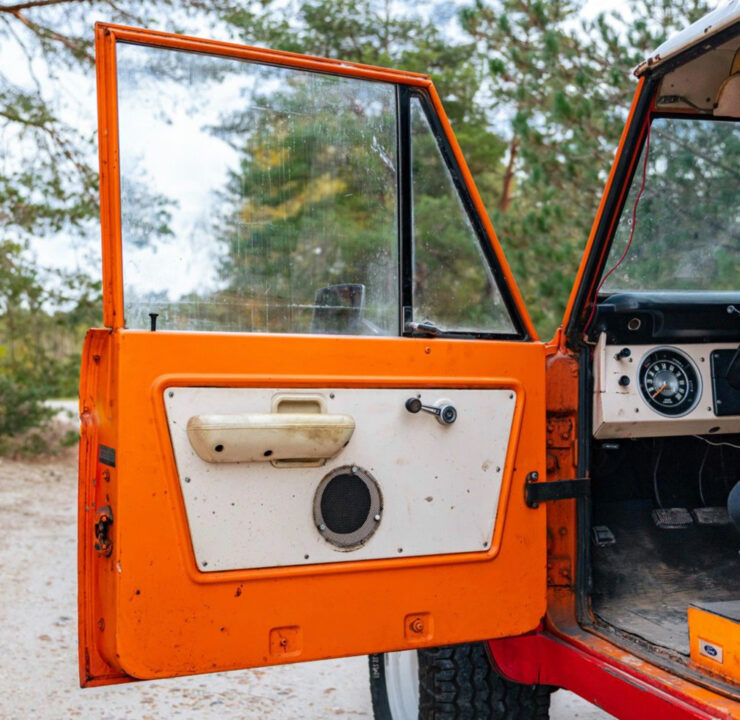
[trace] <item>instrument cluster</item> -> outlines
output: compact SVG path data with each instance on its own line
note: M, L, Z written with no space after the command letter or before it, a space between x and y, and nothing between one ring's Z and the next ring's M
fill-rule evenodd
M662 345L608 345L606 335L602 333L594 354L593 433L596 438L649 437L707 434L740 433L740 390L727 389L725 380L721 375L722 359L737 351L737 343Z

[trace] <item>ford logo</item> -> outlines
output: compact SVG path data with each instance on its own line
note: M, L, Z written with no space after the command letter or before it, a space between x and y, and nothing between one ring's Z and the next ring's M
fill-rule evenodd
M718 653L717 652L716 648L713 647L709 645L704 645L703 648L704 652L708 655L712 657L716 657Z

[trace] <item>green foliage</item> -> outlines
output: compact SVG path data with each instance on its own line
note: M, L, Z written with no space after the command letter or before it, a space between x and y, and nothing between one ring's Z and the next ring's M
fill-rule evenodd
M273 88L256 92L248 110L226 118L223 125L213 130L240 151L240 169L231 175L226 194L228 208L220 235L228 247L220 268L229 296L240 297L252 316L252 329L268 329L274 332L308 332L311 318L310 306L319 287L339 282L368 282L368 312L374 322L387 329L395 328L395 291L396 204L395 153L395 95L391 86L360 83L345 79L266 68L261 71L257 87Z
M83 276L42 271L22 245L7 240L0 242L0 451L4 447L8 438L21 435L30 429L42 425L53 414L43 402L50 397L74 397L77 392L81 339L86 328L95 323L99 314L100 286Z
M440 154L436 139L418 101L414 100L411 106L411 138L414 256L414 320L430 322L440 328L462 331L512 333L513 327L480 251L478 241Z
M243 90L240 109L222 119L211 131L239 152L239 171L233 172L224 196L227 200L220 235L227 248L219 270L227 288L207 302L195 300L198 317L220 313L220 327L258 330L309 332L314 294L323 286L338 283L363 283L368 291L366 315L383 333L397 332L398 282L396 271L396 199L395 96L390 86L255 66L248 71L256 90ZM414 219L416 231L415 318L450 328L511 332L511 326L484 263L429 129L418 113L413 132ZM382 61L414 70L441 67L450 107L473 149L472 162L485 178L486 168L500 166L502 146L473 102L481 78L469 59L472 46L446 48L436 29L419 19L379 21L371 3L350 6L338 3L327 28L340 53L352 51L343 45L351 26L356 60ZM302 12L307 25L306 42L328 39L316 32L326 4L304 4ZM279 24L269 44L294 51L284 27ZM225 306L242 313L242 321L224 316ZM394 35L393 42L378 37L378 27ZM396 59L387 57L388 47L399 53ZM408 36L416 37L419 45L409 46Z
M411 4L402 9L389 1L363 0L296 0L287 4L281 0L263 0L258 10L240 10L223 13L224 19L234 27L240 40L250 44L433 75L436 86L477 183L491 191L502 174L501 162L506 150L506 143L489 121L486 107L477 97L485 78L486 71L472 36L451 38L440 20L445 18L443 2L426 16L415 10Z
M115 2L111 0L44 0L0 5L0 46L12 49L0 69L0 155L5 161L0 164L0 238L12 230L14 237L33 234L50 234L61 230L84 235L98 215L97 156L92 128L85 128L64 120L64 93L51 91L62 86L61 76L66 71L82 71L91 76L94 71L93 22L99 18L130 25L154 25L178 30L194 16L200 28L214 18L217 5L224 13L231 5L228 1L214 5L198 0L145 0L137 2ZM181 27L173 24L172 17L177 17Z
M491 205L493 221L540 335L548 337L559 323L591 226L634 91L634 80L628 72L671 34L709 11L708 3L695 0L626 0L625 12L602 14L588 22L579 16L584 3L571 0L532 3L528 0L500 0L495 3L478 0L461 12L461 22L480 50L479 62L488 64L492 109L506 108L512 122L503 131L509 138L508 161L514 171L509 182L503 183L498 200Z
M223 13L245 42L432 74L439 92L541 336L550 337L560 320L593 219L635 87L629 70L670 35L710 9L702 0L627 0L624 13L601 14L592 20L582 19L583 1L532 2L528 0L475 0L458 13L463 32L446 33L437 7L426 16L407 8L404 15L387 2L336 0L303 0L287 4L265 0L257 10Z
M74 397L77 391L81 342L87 327L100 324L100 285L82 273L45 272L27 250L27 241L61 233L80 242L98 243L98 233L89 231L98 214L98 178L95 140L92 129L64 119L73 116L65 105L62 76L66 71L83 72L92 77L94 68L92 28L95 16L126 24L171 26L168 15L175 15L182 21L213 17L211 6L198 0L151 0L121 3L110 0L44 0L40 2L0 4L0 49L3 61L0 67L0 451L9 449L9 438L24 435L25 451L45 449L42 435L27 432L43 424L51 414L43 402L50 397ZM141 198L141 209L155 207L149 221L157 223L156 231L167 232L166 215L157 198Z

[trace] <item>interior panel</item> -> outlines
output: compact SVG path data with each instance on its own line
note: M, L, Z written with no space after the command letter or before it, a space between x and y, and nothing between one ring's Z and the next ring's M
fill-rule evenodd
M196 562L202 572L456 553L484 553L491 543L517 398L513 389L443 389L315 388L306 396L322 398L328 415L354 418L356 427L346 446L331 458L321 463L207 462L196 452L185 429L193 416L226 417L269 412L275 398L287 395L289 388L174 387L163 392L168 424ZM341 467L369 473L379 488L383 506L374 516L377 529L365 542L350 548L327 541L316 524L313 510L322 479ZM444 425L428 412L410 413L404 403L414 397L430 407L450 405L458 412L454 422ZM273 457L272 445L266 444L259 455ZM215 455L225 455L229 450L226 442Z

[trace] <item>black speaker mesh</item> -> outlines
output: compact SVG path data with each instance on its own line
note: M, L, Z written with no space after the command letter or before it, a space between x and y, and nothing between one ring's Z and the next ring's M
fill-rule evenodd
M366 522L371 506L371 495L365 483L361 478L350 474L341 474L329 481L322 494L320 504L322 516L327 527L330 531L340 534L346 534L356 532Z

